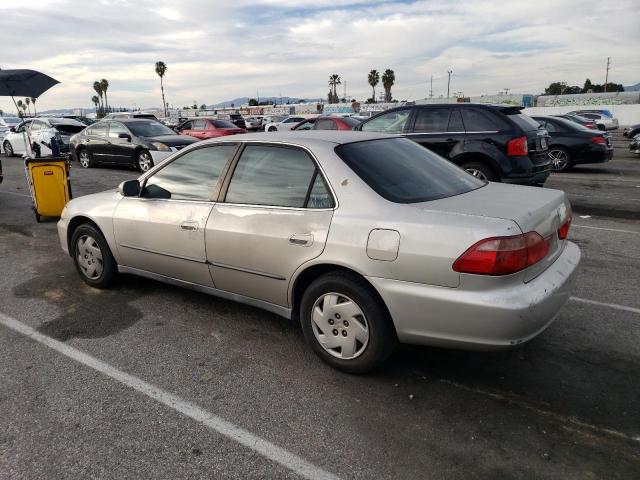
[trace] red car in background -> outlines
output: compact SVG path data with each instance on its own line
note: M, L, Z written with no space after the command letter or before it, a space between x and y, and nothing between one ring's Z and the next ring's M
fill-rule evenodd
M361 123L359 120L350 117L330 116L319 116L319 117L306 120L293 127L292 130L296 131L305 130L353 130L353 128Z
M247 133L247 130L238 127L230 121L210 118L200 118L186 121L176 128L179 134L192 136L201 140L243 133Z

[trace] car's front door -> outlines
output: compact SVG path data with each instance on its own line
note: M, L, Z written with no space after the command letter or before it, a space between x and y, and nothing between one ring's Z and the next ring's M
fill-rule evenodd
M13 135L10 135L10 143L13 150L14 154L19 155L24 154L26 150L25 138L27 134L27 131L31 125L32 119L24 122L17 126Z
M249 144L243 150L227 186L223 187L223 200L215 204L206 228L206 249L212 275L216 288L282 306L288 306L287 292L290 279L298 267L321 254L324 248L333 213L334 201L326 181L308 152L300 148L262 144Z
M135 164L135 146L131 141L133 137L132 134L125 125L119 122L109 122L108 139L107 151L109 161L117 164L130 166ZM129 136L126 138L120 136Z
M205 252L205 229L213 204L212 200L222 171L237 149L237 144L223 144L199 148L187 152L164 166L146 179L139 197L125 197L118 203L114 216L114 231L121 263L125 266L209 287L213 286Z
M446 108L420 107L417 108L407 137L445 158L451 158L462 151L462 146L465 139L465 133L460 113L458 109Z

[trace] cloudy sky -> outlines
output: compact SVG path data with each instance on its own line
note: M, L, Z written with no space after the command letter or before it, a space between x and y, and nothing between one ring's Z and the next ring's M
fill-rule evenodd
M170 105L213 103L242 96L284 95L306 97L326 97L328 75L337 72L347 83L347 94L361 100L371 95L366 79L369 69L394 69L397 80L393 92L395 98L424 98L428 93L430 75L434 75L434 95L446 94L446 70L453 70L451 91L469 94L493 94L508 87L513 92L540 93L552 80L582 85L586 77L602 84L607 56L613 57L609 80L629 85L640 81L638 0L519 1L303 0L235 0L231 2L208 0L0 0L0 68L33 68L47 73L62 82L39 99L39 109L90 106L93 80L106 78L110 81L109 98L111 105L148 107L161 105L159 82L153 67L158 59L168 64L165 88ZM12 103L0 97L0 109L9 110Z

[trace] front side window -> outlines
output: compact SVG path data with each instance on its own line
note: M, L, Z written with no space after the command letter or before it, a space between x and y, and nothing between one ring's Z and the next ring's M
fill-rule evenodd
M396 111L389 112L374 118L362 125L362 131L377 132L396 134L403 132L411 111L408 109Z
M449 120L450 110L446 108L419 108L417 112L414 128L414 131L419 133L424 132L431 133L446 132Z
M322 204L322 187L327 192L324 183L315 189L313 206L309 205L309 198L316 175L316 166L310 157L302 150L277 146L249 145L245 149L235 169L229 185L226 197L226 202L230 203L305 208L319 208L317 204Z
M206 128L206 121L204 120L197 120L193 122L193 129L196 130L205 130Z
M402 138L386 138L345 144L338 146L335 150L339 157L370 187L383 198L396 203L413 203L429 201L461 194L482 187L486 183L475 178L451 163L410 140Z
M181 156L156 173L147 180L142 196L146 198L155 198L179 200L209 201L223 169L236 150L238 145L233 144L229 145L219 145L193 150Z

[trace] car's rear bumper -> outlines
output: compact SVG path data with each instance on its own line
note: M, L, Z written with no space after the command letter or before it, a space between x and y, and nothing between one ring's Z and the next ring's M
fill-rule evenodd
M392 316L399 340L408 343L485 350L492 350L512 347L534 338L552 323L563 305L569 299L572 285L575 279L580 257L580 249L574 244L568 241L563 252L549 268L528 283L520 282L497 286L491 289L477 289L460 287L456 288L440 287L380 278L367 277L383 298Z

